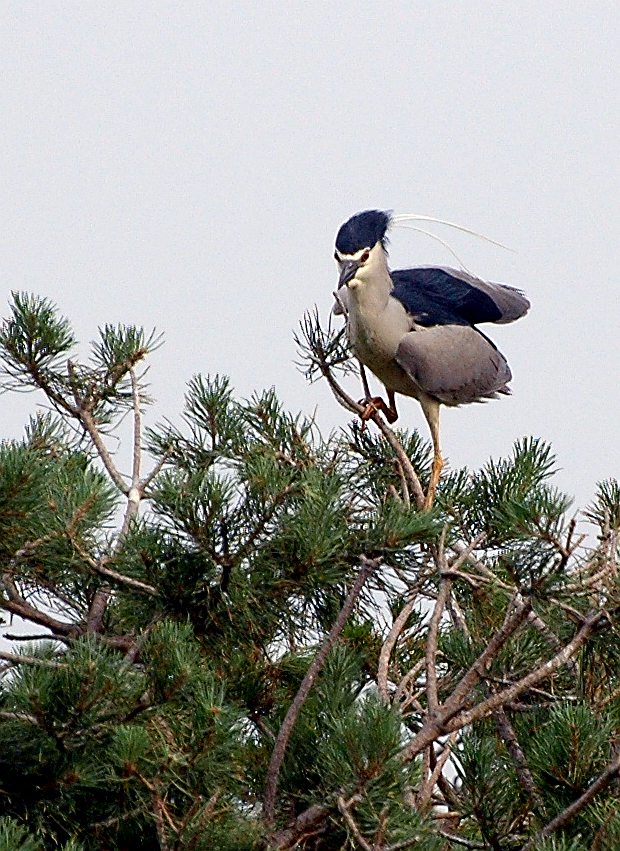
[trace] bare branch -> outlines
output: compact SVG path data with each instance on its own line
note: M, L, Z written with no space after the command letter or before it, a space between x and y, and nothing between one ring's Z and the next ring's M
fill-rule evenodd
M379 412L374 411L370 417L384 436L394 451L403 470L405 477L413 495L418 509L423 509L425 502L425 496L418 477L411 463L400 442L383 417ZM336 399L344 408L361 417L364 412L364 407L356 402L341 386L334 377L330 368L321 354L317 353L318 365L321 373L327 381Z
M403 467L398 457L395 460L395 465L400 480L402 499L406 507L410 508L410 494L406 476L405 475Z
M293 822L286 828L278 832L271 837L271 841L274 851L292 851L301 847L300 843L304 837L314 834L326 819L329 814L329 808L319 805L312 805L295 818Z
M77 634L77 628L72 624L59 621L28 603L19 593L15 584L10 576L4 575L0 583L0 587L4 588L8 599L0 599L0 608L31 622L47 628L56 635L67 636L73 636Z
M406 603L394 622L382 646L379 657L377 679L377 684L380 696L385 703L389 703L389 696L387 688L389 663L390 657L401 633L414 607L416 597L414 596Z
M129 488L115 464L109 451L105 445L91 412L81 408L78 415L80 420L83 424L92 440L103 464L113 482L122 493L128 495Z
M96 560L87 552L69 531L68 536L71 543L74 548L79 555L96 574L115 580L121 584L138 591L142 591L152 596L159 596L157 589L153 586L120 573L105 566L106 559Z
M133 488L137 487L140 481L141 460L142 422L142 414L140 406L140 394L138 382L134 368L132 366L129 370L132 390L133 416L133 444L132 473L131 480Z
M424 494L418 477L409 458L405 452L400 442L381 414L375 411L371 417L388 442L395 453L404 473L407 482L412 492L418 509L423 509L425 502Z
M85 622L87 632L95 633L99 633L102 629L105 613L111 594L110 588L106 587L102 587L97 590L94 595Z
M437 760L435 765L429 777L423 783L416 797L418 810L423 811L430 800L434 787L438 780L448 759L451 754L452 748L457 739L457 734L453 733L445 744L443 751ZM434 746L430 744L430 750Z
M267 773L263 807L267 825L272 825L274 820L278 777L290 736L300 711L315 681L346 622L366 581L380 563L380 559L371 559L361 556L362 567L348 593L342 608L327 637L315 656L304 677L296 695L288 710L277 737Z
M436 662L439 625L447 601L451 591L452 584L450 579L442 577L440 581L440 588L430 621L427 635L425 656L426 666L426 695L429 715L433 716L439 708Z
M19 712L0 711L0 718L7 720L14 720L21 721L32 724L38 726L39 722L37 718L33 715Z
M530 770L524 753L517 738L516 733L503 707L499 707L494 713L497 728L513 760L518 778L521 785L524 790L538 807L542 807L542 801Z
M605 616L603 612L593 612L585 620L582 626L571 642L570 642L550 660L506 689L491 696L469 711L463 712L453 721L446 723L445 727L446 731L459 729L485 717L498 708L516 699L521 693L542 680L546 679L556 670L566 663L585 642L592 632L594 628Z
M393 703L397 703L405 692L409 683L416 678L425 666L426 660L422 658L406 673L397 687L396 691L393 698ZM407 700L402 707L404 710L405 705L411 700Z
M441 836L447 839L451 842L462 846L469 849L488 849L490 846L486 843L468 839L455 835L441 829L439 832Z
M154 586L132 578L99 564L95 563L93 570L102 576L112 579L128 587L148 594L152 596L159 596L159 592Z
M170 451L166 450L152 469L140 482L139 487L143 495L144 495L152 482L159 473L170 456Z

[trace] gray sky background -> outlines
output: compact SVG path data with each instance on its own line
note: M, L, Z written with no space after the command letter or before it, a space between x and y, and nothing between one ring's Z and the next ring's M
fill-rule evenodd
M442 229L471 272L525 289L533 304L530 315L512 326L488 328L514 369L512 398L443 412L443 450L453 465L476 467L492 455L507 453L516 437L536 434L552 442L563 469L558 483L586 504L598 479L620 474L618 379L620 301L617 293L620 113L617 52L620 17L617 2L291 2L1 2L1 272L6 295L13 288L50 296L72 320L79 338L88 342L105 322L137 323L164 331L167 345L153 358L150 376L159 418L180 412L185 383L196 371L229 373L241 397L273 384L288 408L313 413L326 430L349 419L322 385L308 386L295 367L292 333L304 311L316 303L327 317L336 280L332 241L340 223L368 206L440 216L474 228L515 247L516 255ZM401 228L392 234L393 266L454 262L441 246ZM0 398L1 435L18 436L34 397ZM401 423L427 429L417 402L401 401Z

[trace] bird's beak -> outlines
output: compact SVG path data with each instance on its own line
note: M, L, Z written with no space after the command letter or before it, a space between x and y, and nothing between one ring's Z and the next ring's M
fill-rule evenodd
M354 278L357 271L360 266L360 262L353 260L345 263L340 273L338 284L338 289L345 285Z

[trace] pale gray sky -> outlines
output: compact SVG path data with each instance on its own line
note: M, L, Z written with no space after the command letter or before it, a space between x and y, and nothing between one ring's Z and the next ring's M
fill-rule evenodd
M618 378L620 301L617 295L620 113L617 54L620 26L617 2L319 2L70 2L6 0L0 6L2 212L0 270L5 290L23 289L52 297L87 342L105 322L138 323L165 331L166 345L154 358L150 375L159 417L178 415L185 383L194 372L228 372L241 396L273 384L289 408L313 412L326 429L348 420L323 386L307 386L295 367L292 333L304 311L316 302L327 317L337 276L332 258L334 234L344 218L370 206L440 216L470 226L515 247L515 255L443 230L473 273L524 288L534 305L528 318L490 332L513 367L513 398L443 413L443 450L454 465L478 466L490 456L508 452L517 437L533 434L552 441L563 470L559 483L585 504L597 479L620 474ZM403 229L392 234L393 266L452 262L439 245ZM18 435L34 398L1 397L1 436ZM418 404L401 401L402 422L427 430Z

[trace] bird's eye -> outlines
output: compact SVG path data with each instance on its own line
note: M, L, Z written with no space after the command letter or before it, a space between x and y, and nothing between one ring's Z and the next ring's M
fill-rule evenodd
M370 255L370 250L366 248L360 258L360 262L364 263L369 259Z

